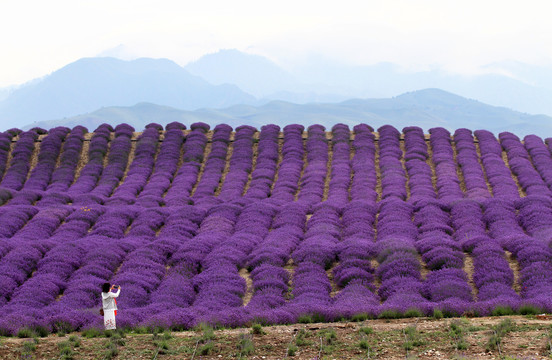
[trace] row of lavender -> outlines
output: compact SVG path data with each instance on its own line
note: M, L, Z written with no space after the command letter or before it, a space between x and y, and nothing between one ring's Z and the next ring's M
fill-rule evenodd
M385 314L431 314L436 310L451 314L471 313L485 315L497 309L552 311L552 303L548 295L552 288L552 199L531 195L515 201L493 198L480 201L465 199L450 203L436 199L419 199L411 203L392 197L379 202L355 200L340 207L329 202L310 206L300 202L276 204L270 201L213 205L207 209L196 206L176 206L169 208L146 208L134 205L57 206L48 208L14 205L0 206L0 332L13 333L25 326L42 326L55 331L102 325L98 314L100 285L107 281L121 284L125 291L119 302L120 308L119 324L126 326L153 325L188 328L202 321L237 327L255 321L270 323L291 323L307 319L329 321L361 315L378 316ZM519 281L514 285L514 274L506 260L512 255L520 265ZM473 275L471 280L463 269L466 253L473 259ZM239 270L248 269L252 282L249 290Z
M164 128L157 124L149 124L133 145L134 129L128 125L118 125L115 129L105 124L96 129L89 142L84 142L85 128L55 128L46 133L39 129L22 132L13 130L0 134L0 200L1 204L47 206L60 205L138 205L146 207L175 206L198 204L206 208L224 202L231 202L241 199L253 201L269 198L279 203L295 200L312 206L328 199L334 205L342 206L352 200L378 201L392 197L413 202L420 198L428 198L452 201L464 198L482 200L492 197L514 200L527 195L552 196L552 142L533 135L527 136L522 143L514 134L501 133L498 140L489 131L475 130L476 144L471 130L459 129L452 135L444 128L432 128L429 143L419 127L404 128L404 143L399 131L388 125L378 128L378 142L371 127L359 124L353 128L354 140L347 125L340 124L333 126L330 141L322 125L309 126L307 140L303 139L304 126L290 124L283 129L283 141L280 145L280 128L275 125L263 126L258 136L254 127L240 125L232 136L232 128L227 125L217 125L208 137L209 125L194 123L185 135L183 123L171 123ZM37 155L36 165L31 168L31 159L35 151ZM40 133L43 139L36 143ZM12 144L14 134L18 140Z

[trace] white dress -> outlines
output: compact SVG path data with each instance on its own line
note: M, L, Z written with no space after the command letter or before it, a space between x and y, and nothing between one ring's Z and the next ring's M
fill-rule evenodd
M104 313L104 325L106 330L112 330L116 329L116 323L115 318L117 311L117 306L115 298L119 297L120 291L120 287L115 294L110 291L106 293L102 291L102 302Z

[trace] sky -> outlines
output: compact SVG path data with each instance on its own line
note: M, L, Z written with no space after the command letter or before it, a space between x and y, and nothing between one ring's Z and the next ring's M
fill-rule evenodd
M484 65L509 60L541 65L552 65L552 21L545 1L443 0L404 0L326 1L318 0L242 1L238 0L170 1L119 0L115 1L54 0L50 1L25 0L17 1L0 0L0 87L23 83L48 74L80 58L102 55L113 55L129 59L139 57L169 58L182 65L220 49L234 49L265 56L287 69L303 65L312 55L347 64L368 65L383 62L396 63L408 71L436 68L455 73L472 74L479 73Z

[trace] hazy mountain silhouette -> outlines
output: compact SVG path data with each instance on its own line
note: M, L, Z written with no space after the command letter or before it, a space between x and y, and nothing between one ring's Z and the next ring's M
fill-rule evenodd
M0 102L0 125L4 128L36 121L67 117L92 111L105 106L129 106L145 101L190 110L206 107L224 107L239 103L254 103L256 99L233 85L214 86L201 78L190 74L174 62L164 59L150 59L144 58L131 61L124 61L112 58L84 58L68 65L37 82L15 89L5 100Z
M235 50L222 50L217 53L206 55L186 66L186 69L214 84L232 83L265 101L276 100L283 100L296 103L321 102L336 102L351 98L384 98L425 88L437 88L497 106L504 106L518 111L552 115L552 68L538 67L520 63L510 62L492 64L485 68L489 73L470 76L447 73L436 68L423 71L405 71L395 64L389 63L381 63L365 66L346 65L314 55L308 58L304 65L289 72L284 70L273 62L262 56L248 54Z
M521 136L532 133L545 137L552 136L552 118L544 115L529 115L504 108L487 105L478 101L468 99L437 89L428 89L407 93L393 98L379 99L357 99L336 103L321 103L297 104L281 101L273 101L261 106L236 105L223 109L201 109L194 111L186 111L158 105L142 103L131 107L110 107L101 109L92 113L67 119L34 123L26 127L38 126L49 128L60 125L71 127L80 124L92 130L104 122L115 124L127 122L139 130L152 121L163 124L173 121L179 121L185 124L201 121L214 125L221 123L226 123L234 127L245 124L260 127L265 124L273 123L281 125L300 123L305 125L322 124L328 128L337 123L345 123L351 126L360 123L366 123L376 128L385 124L390 124L400 129L406 126L416 125L426 130L438 126L453 130L458 128L485 129L498 133L504 131L511 131Z
M204 55L200 59L185 66L186 70L193 74L201 77L213 84L235 84L241 89L259 98L268 96L274 93L282 91L295 90L301 85L298 82L293 76L271 61L263 56L248 54L235 50L221 50L216 53Z

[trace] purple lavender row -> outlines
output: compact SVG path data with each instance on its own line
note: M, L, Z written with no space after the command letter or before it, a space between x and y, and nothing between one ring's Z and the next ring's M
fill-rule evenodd
M187 127L180 123L174 122L167 125L162 144L161 144L159 153L157 157L153 173L149 181L145 186L142 192L138 195L137 204L148 207L153 207L164 203L163 196L169 188L176 173L181 152L181 148L184 141L184 136L182 131Z
M438 198L447 201L453 201L463 197L464 195L460 187L460 181L458 178L456 171L456 165L454 161L454 152L451 143L450 135L449 131L443 128L432 128L430 131L430 142L432 149L432 160L435 165L435 170L437 178L436 183Z
M467 276L463 269L464 255L458 243L454 241L451 235L453 231L447 206L436 200L420 200L414 206L415 215L414 222L418 229L418 236L416 242L416 246L430 272L424 281L423 293L427 298L434 302L436 307L448 313L459 315L463 314L470 306L474 299L469 285Z
M30 169L30 162L32 154L34 150L35 142L38 138L38 134L34 131L31 130L26 132L21 133L14 149L12 152L12 157L8 168L0 185L1 186L9 189L20 190L27 179L27 175Z
M271 124L272 125L264 125L261 129L258 144L256 164L251 176L251 181L248 189L245 195L246 198L255 199L265 199L270 195L271 189L277 170L279 154L278 153L279 148L278 143L278 139L280 130L279 126Z
M355 138L352 143L354 154L351 164L354 176L351 183L350 198L356 200L375 202L378 195L376 189L377 181L375 163L375 156L376 150L374 140L373 129L366 124L361 124L354 127Z
M403 155L400 145L399 137L400 135L399 131L390 125L384 125L378 129L379 137L379 164L381 175L381 182L382 190L381 199L396 198L403 200L407 200L407 180L405 172L402 166L401 159Z
M518 210L518 222L525 230L528 234L537 240L547 245L552 244L552 201L547 197L528 196L517 201L515 205Z
M42 310L44 318L52 328L53 331L60 331L57 324L66 324L70 330L76 330L95 320L99 320L93 311L83 309L97 308L98 300L98 288L105 282L109 281L128 253L147 242L145 239L125 234L130 225L134 223L138 224L144 220L144 216L141 217L138 209L133 207L117 207L113 206L108 208L97 220L88 234L74 242L81 250L80 262L76 271L72 272L65 283L63 295L56 301L51 303ZM81 219L94 218L98 214L91 214L83 206Z
M200 280L202 263L206 256L233 234L234 226L241 210L238 206L227 204L220 204L209 209L199 228L197 235L185 242L173 253L169 263L171 267L167 276L158 289L162 294L155 293L151 296L153 301L170 295L171 290L177 290L178 296L170 298L173 302L164 304L164 309L159 309L157 313L148 319L142 321L147 324L162 324L166 326L182 326L184 322L191 326L195 325L194 319L206 313L198 313L198 309L191 310L190 307L198 295L194 286L196 280Z
M290 255L296 250L297 246L303 238L307 211L308 207L298 203L289 203L281 207L272 222L272 229L268 234L252 251L248 258L247 265L251 270L250 274L253 283L254 293L246 308L250 313L252 317L268 323L284 323L297 320L285 307L289 286L289 274L284 267L290 259Z
M552 190L552 159L549 150L543 142L542 139L535 135L529 135L524 138L524 145L530 156L532 163L549 189Z
M305 128L301 125L294 124L284 127L284 142L282 150L283 159L279 166L277 174L277 179L272 190L271 198L283 202L290 202L294 200L294 196L297 191L300 178L303 167L303 158L304 152L302 135Z
M377 228L378 267L375 273L381 281L381 285L378 291L379 295L384 302L380 309L384 311L393 311L403 313L409 310L417 310L427 314L432 310L432 304L422 296L423 286L420 270L421 266L417 256L415 241L417 234L417 230L411 220L413 212L412 205L394 197L380 201Z
M375 240L374 226L377 209L374 202L368 203L362 201L354 200L347 204L342 213L342 222L341 241L337 244L336 251L340 264L333 269L334 282L341 289L334 298L333 310L336 317L350 318L356 314L364 313L376 316L378 311L380 300L375 292L376 290L373 284L374 278L374 270L369 261L377 255Z
M51 130L45 138L40 142L40 151L38 155L38 161L36 166L31 172L28 180L24 185L23 190L44 191L50 182L52 174L55 169L58 157L59 157L63 142L70 130L64 127L58 127Z
M0 133L0 178L3 176L6 169L7 163L8 158L11 146L12 135L7 132L4 132Z
M115 132L115 137L111 142L107 160L107 164L103 170L101 175L94 189L90 190L90 194L96 197L103 198L109 197L122 178L128 162L129 155L131 148L131 139L133 135L134 128L126 124L116 125Z
M209 130L208 125L200 123L195 123L191 125L191 131L187 136L184 144L183 155L183 164L177 172L170 186L165 195L164 200L168 206L179 205L184 205L188 204L193 187L196 182L200 167L203 160L203 155L207 142L207 138L204 134Z
M521 186L527 195L537 195L552 196L552 194L537 171L535 169L529 158L527 151L516 135L507 132L499 133L499 138L503 147L507 154L511 171L516 175Z
M8 205L1 207L0 218L0 238L5 238L9 239L18 231L25 226L30 219L38 212L37 208L30 206L19 205L13 206Z
M138 137L134 154L134 158L123 183L114 190L111 197L106 200L106 204L119 205L130 204L134 204L138 193L143 189L151 175L155 161L155 155L157 150L159 137L159 132L155 126L152 126L143 131L139 138Z
M486 225L483 219L483 212L480 204L472 200L465 200L453 204L451 210L453 226L455 230L454 237L464 250L471 253L474 268L473 281L477 290L477 302L474 306L476 313L480 315L489 315L498 307L509 307L517 310L520 298L513 289L514 275L508 264L504 251L496 239L490 238L486 232Z
M193 238L198 230L198 223L203 219L204 213L192 207L187 206L173 208L168 216L167 220L154 241L147 243L133 251L127 256L118 273L112 281L124 284L125 289L129 289L129 296L121 300L121 305L130 307L120 317L118 321L122 327L133 326L150 321L150 317L170 309L174 311L181 307L188 307L192 301L195 294L190 282L188 273L185 268L168 267L168 259L175 251ZM162 327L167 324L157 324ZM98 323L96 326L101 327Z
M292 298L288 306L297 317L306 315L316 318L321 318L331 322L334 318L331 310L332 300L330 294L332 287L325 270L330 268L336 257L336 246L339 240L341 226L339 209L327 203L323 203L315 207L311 218L307 222L304 240L298 244L292 255L293 261L297 265L293 277L293 283Z
M169 256L181 246L192 238L196 233L203 214L190 207L178 207L169 212L156 209L145 210L144 221L149 214L149 219L137 225L135 221L128 234L130 236L142 237L149 240L129 253L125 258L117 273L109 282L123 285L125 289L126 296L120 300L121 306L128 310L121 319L123 326L133 326L145 320L145 314L151 314L186 301L185 297L179 298L181 291L175 286L173 274L168 274L166 268ZM143 306L148 306L147 311Z
M101 199L93 198L87 195L96 185L100 177L103 170L103 161L108 149L108 145L112 128L109 124L101 124L94 132L89 144L88 161L86 165L82 168L78 177L68 189L67 194L78 201L94 200L95 204L101 202Z
M43 258L38 260L36 268L31 278L24 282L15 292L7 305L0 310L3 320L0 324L0 331L10 334L14 333L21 327L43 326L52 329L47 316L43 311L44 307L55 302L58 295L66 289L66 282L69 277L80 265L83 254L82 249L75 243L74 239L84 236L103 210L99 209L90 209L85 211L68 207L58 209L58 215L65 216L69 212L73 212L64 218L65 222L44 242L53 245ZM54 226L54 221L51 215L47 218Z
M552 304L548 295L552 289L552 252L545 242L528 236L517 222L515 206L510 202L493 199L485 203L484 216L491 236L499 242L503 248L512 253L518 262L521 269L520 273L521 295L523 300L521 305L528 304L539 307L543 311L548 312L552 310ZM531 199L525 201L531 202Z
M488 181L492 188L493 196L498 198L511 199L515 199L519 198L518 188L515 182L512 178L510 170L503 161L502 156L502 147L491 132L484 130L477 130L474 133L478 140L481 154L481 159Z
M69 213L67 209L44 209L39 212L28 222L26 226L13 235L9 240L13 245L11 250L3 256L0 262L1 285L0 294L0 306L9 301L16 288L26 281L35 267L37 263L53 245L43 239L50 237L54 231L58 228L62 221Z
M333 154L331 168L331 176L327 200L334 205L342 207L349 201L349 188L351 181L351 165L350 156L351 150L349 142L350 136L350 131L348 126L343 124L336 124L332 129L332 150Z
M466 197L469 198L481 200L491 197L487 185L484 173L480 163L471 130L465 129L457 129L454 134L454 140L456 145L457 155L456 161L461 168L466 188Z
M268 234L276 208L266 203L255 203L245 207L239 216L236 222L233 235L214 247L202 262L203 271L193 279L194 285L198 292L192 308L201 314L205 314L204 319L214 323L223 323L228 326L244 326L249 319L249 314L243 306L243 297L246 291L246 281L238 274L238 269L243 268L251 252L263 239Z
M405 165L408 175L408 184L410 188L410 200L415 201L422 199L432 199L436 198L436 193L432 181L432 172L431 168L426 162L429 158L426 142L424 136L423 130L418 127L407 127L403 129L405 150Z
M81 156L81 153L84 140L84 135L87 131L87 129L81 126L76 126L71 131L66 138L63 147L60 159L60 165L53 172L51 181L47 188L46 187L47 192L43 197L39 203L42 206L60 204L65 204L69 201L60 201L60 200L68 197L64 194L72 183L75 176L75 172Z
M253 152L253 136L256 131L255 127L247 126L241 126L236 128L232 156L230 159L230 167L220 191L219 198L226 201L240 198L242 195L249 176L252 170Z
M300 190L298 196L298 201L311 205L316 204L322 201L325 183L325 179L327 174L328 150L328 146L324 127L320 125L311 125L308 129L308 136L306 144L307 160L307 164L305 168L304 173L300 181Z
M220 184L222 174L225 168L229 142L232 129L229 125L217 125L214 129L211 142L211 149L207 158L203 172L192 197L195 203L200 199L207 197L213 197Z

